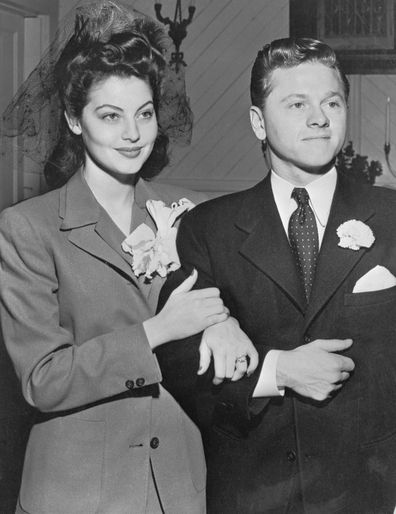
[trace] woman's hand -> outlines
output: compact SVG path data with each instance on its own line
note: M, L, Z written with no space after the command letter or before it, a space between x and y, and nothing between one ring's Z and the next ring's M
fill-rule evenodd
M238 321L230 316L227 320L209 327L205 329L200 347L200 366L198 374L202 374L206 372L210 364L212 355L214 360L215 376L212 382L216 385L220 384L226 379L231 379L231 381L236 381L243 377L246 373L249 375L254 372L258 364L258 353L250 340L240 327Z
M173 291L161 311L157 315L143 323L144 328L151 347L153 348L170 341L184 338L201 332L212 325L225 321L229 315L229 311L224 305L220 297L219 289L213 287L190 291L197 280L198 274L195 269L192 274Z

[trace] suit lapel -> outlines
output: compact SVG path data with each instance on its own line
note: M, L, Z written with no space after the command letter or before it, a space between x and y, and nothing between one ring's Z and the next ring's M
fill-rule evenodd
M319 255L309 304L307 309L305 322L306 328L310 324L318 313L344 281L368 249L362 248L356 251L342 248L338 246L339 239L337 235L337 228L346 221L354 219L366 222L374 215L374 208L367 204L367 197L361 193L361 187L338 175L337 185L328 221Z
M303 312L304 302L304 295L302 285L298 277L295 262L274 200L269 175L260 184L251 190L250 194L246 196L236 224L238 228L246 232L247 236L240 249L240 253L260 270L272 279L289 297L299 310Z
M60 230L69 231L69 241L84 251L105 262L127 275L137 284L137 279L133 273L131 256L122 250L121 245L124 236L105 211L100 206L78 171L60 191L60 216L63 220Z

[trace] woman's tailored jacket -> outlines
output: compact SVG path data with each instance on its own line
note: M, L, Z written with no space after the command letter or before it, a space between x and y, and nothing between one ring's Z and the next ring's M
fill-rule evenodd
M134 276L131 265L131 256L120 248L125 237L98 203L80 173L76 173L62 189L26 201L3 211L0 217L0 266L1 324L5 343L21 383L24 396L38 411L37 420L32 429L27 448L17 512L37 514L145 513L151 468L165 513L204 513L206 471L199 431L171 396L161 386L161 372L146 337L142 322L154 314L162 279L156 278L150 286ZM166 186L154 185L139 180L137 184L132 229L144 221L155 228L145 208L146 199L162 199L166 204L186 196L197 204L198 195Z

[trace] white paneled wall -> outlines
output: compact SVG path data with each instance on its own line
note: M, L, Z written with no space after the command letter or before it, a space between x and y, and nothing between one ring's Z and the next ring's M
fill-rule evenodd
M259 143L251 131L248 112L250 105L249 87L251 66L260 47L275 38L288 36L288 0L251 0L247 2L232 0L196 1L197 15L190 27L183 48L187 65L186 74L187 89L195 119L191 147L174 149L171 166L164 170L159 179L206 191L222 192L236 190L251 186L263 177L266 171Z
M216 193L246 188L255 183L267 172L258 143L250 129L248 111L250 104L249 92L250 70L257 51L261 45L278 37L287 37L289 29L289 0L195 0L196 12L181 49L186 63L186 85L195 119L191 146L173 148L171 165L162 172L159 180L180 184L188 187ZM396 75L364 75L360 77L351 77L353 83L350 102L350 114L353 118L350 123L349 135L353 139L355 150L371 159L380 160L383 165L383 175L377 180L377 184L396 187L396 179L387 170L383 153L386 97L391 97L391 160L396 169ZM130 5L154 17L154 0L129 0ZM176 0L162 0L164 16L173 17ZM60 0L59 10L61 17L75 4L75 0ZM188 0L183 0L187 15Z
M384 156L386 104L386 100L388 96L391 98L391 147L390 160L393 168L396 170L396 75L363 75L361 82L361 140L362 154L367 155L369 159L380 160L383 166L383 175L377 179L376 184L396 188L396 178L389 171L386 165Z
M258 142L251 131L248 112L250 104L249 90L250 70L258 49L265 43L277 38L288 36L289 0L195 0L196 10L192 24L188 28L188 34L181 47L187 67L185 71L187 92L194 115L194 125L191 145L186 147L173 146L171 164L161 173L160 180L206 191L222 192L240 189L253 185L267 172ZM154 0L129 0L130 4L140 11L155 17ZM173 18L176 0L162 0L162 15ZM64 15L76 3L72 0L60 0L60 14ZM183 0L183 8L187 16L188 0Z

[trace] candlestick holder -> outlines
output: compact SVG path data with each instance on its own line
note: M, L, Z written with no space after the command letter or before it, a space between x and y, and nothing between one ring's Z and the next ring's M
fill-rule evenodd
M188 18L184 19L182 17L182 13L181 0L177 0L173 21L168 17L163 17L161 13L162 6L160 2L155 2L154 6L157 19L162 23L169 26L168 34L173 41L176 51L171 53L170 65L174 65L177 72L181 66L186 66L184 59L184 54L180 51L180 47L183 40L187 35L187 27L192 21L196 9L194 5L190 4L188 7Z
M390 162L390 156L391 146L389 142L388 142L384 144L384 151L386 164L388 169L391 173L392 175L396 177L396 170L393 169Z

